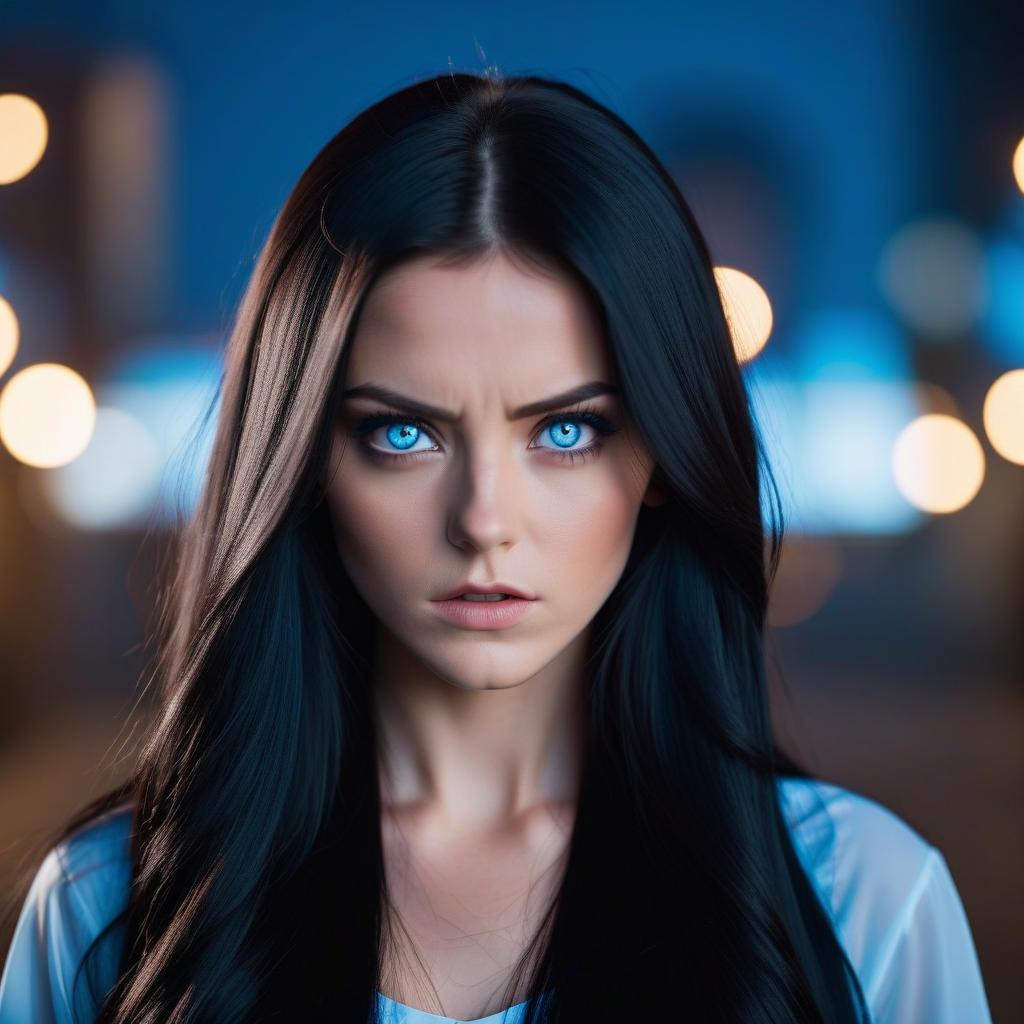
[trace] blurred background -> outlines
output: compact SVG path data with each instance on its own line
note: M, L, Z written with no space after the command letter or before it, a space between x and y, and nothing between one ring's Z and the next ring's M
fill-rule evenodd
M235 307L275 214L314 153L357 112L397 87L446 69L553 75L584 88L634 124L674 174L708 238L737 348L782 492L788 534L771 606L771 694L780 738L819 775L881 801L945 854L971 922L995 1020L1019 1019L1024 908L1024 78L1024 5L880 0L841 3L522 3L485 10L475 3L345 5L299 0L269 8L238 3L109 3L0 4L0 892L8 892L33 842L128 771L132 740L150 712L137 696L154 602L158 551L176 512L194 503L209 443L221 356Z

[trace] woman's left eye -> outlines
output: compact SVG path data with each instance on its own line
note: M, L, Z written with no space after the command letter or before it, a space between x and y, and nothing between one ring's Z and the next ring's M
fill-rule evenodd
M597 417L571 417L564 416L545 420L538 437L543 441L549 440L553 442L553 447L547 449L563 459L567 459L571 462L578 458L585 458L591 454L596 454L602 444L602 439L610 430L602 431L601 426L594 422ZM581 437L585 437L587 428L592 432L590 443L578 447ZM546 448L545 444L538 447Z
M620 429L595 411L585 410L570 414L558 414L547 417L540 426L537 437L552 442L550 447L542 444L534 446L553 453L559 460L572 462L597 455L603 446L604 438ZM386 450L362 440L363 448L370 457L378 461L392 464L415 459L417 454L437 451L436 441L431 447L415 448L418 442L425 439L433 440L431 429L425 422L414 417L406 418L385 414L377 414L366 417L357 423L352 432L353 437L367 439L381 427L389 428L384 432ZM593 435L589 444L579 447L580 438L585 434L581 426L591 428Z

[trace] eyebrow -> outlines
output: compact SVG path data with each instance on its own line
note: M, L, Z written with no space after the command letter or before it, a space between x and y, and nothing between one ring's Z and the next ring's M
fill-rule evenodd
M401 394L383 386L367 383L347 389L342 394L343 399L362 397L373 398L389 404L402 412L447 422L454 422L459 418L457 414L443 408L428 404ZM620 395L620 390L617 386L601 381L591 381L559 394L524 405L512 411L509 418L515 420L560 408L601 395Z

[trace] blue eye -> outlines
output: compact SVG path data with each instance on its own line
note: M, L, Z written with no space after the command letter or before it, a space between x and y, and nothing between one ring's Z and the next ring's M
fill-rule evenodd
M620 429L591 408L570 413L554 414L543 420L538 433L554 442L554 447L536 446L541 450L552 453L561 461L573 463L577 460L596 456L603 446L605 437ZM380 462L394 464L408 461L420 454L438 451L437 443L414 450L413 446L420 440L433 440L431 429L424 421L414 417L406 417L399 413L381 413L368 416L359 421L352 431L352 436L362 439L367 438L380 427L386 427L384 448L362 441L364 451L372 458ZM595 430L595 438L585 447L577 447L582 431L579 424L584 424Z
M602 415L590 409L583 409L573 413L564 413L548 416L541 424L542 435L551 439L555 444L555 448L542 448L547 451L553 452L558 459L573 464L578 460L584 460L599 455L605 443L604 439L619 429ZM581 434L580 423L590 427L595 433L593 440L583 447L573 447L579 440Z
M410 448L416 441L420 434L420 428L415 424L406 424L402 424L390 426L386 433L388 441L397 448L404 450Z
M413 446L418 441L431 438L425 424L416 418L404 418L400 415L376 414L364 418L357 423L352 431L352 436L361 439L364 451L372 458L385 462L400 462L415 458L417 454L434 451L436 447L423 447L413 450ZM385 434L385 447L381 448L368 443L369 438L381 427L387 427ZM402 452L411 452L408 456Z
M575 444L579 437L581 431L577 421L566 419L548 427L547 433L559 448L568 448Z

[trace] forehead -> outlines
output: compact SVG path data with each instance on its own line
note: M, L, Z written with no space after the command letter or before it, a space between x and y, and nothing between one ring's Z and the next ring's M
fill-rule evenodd
M612 371L599 320L583 287L569 274L523 268L500 253L462 266L443 266L431 255L398 266L381 277L367 296L353 338L347 377L349 385L372 382L413 389L439 404L454 406L491 395L510 406L526 403L552 391L594 379L612 380Z

